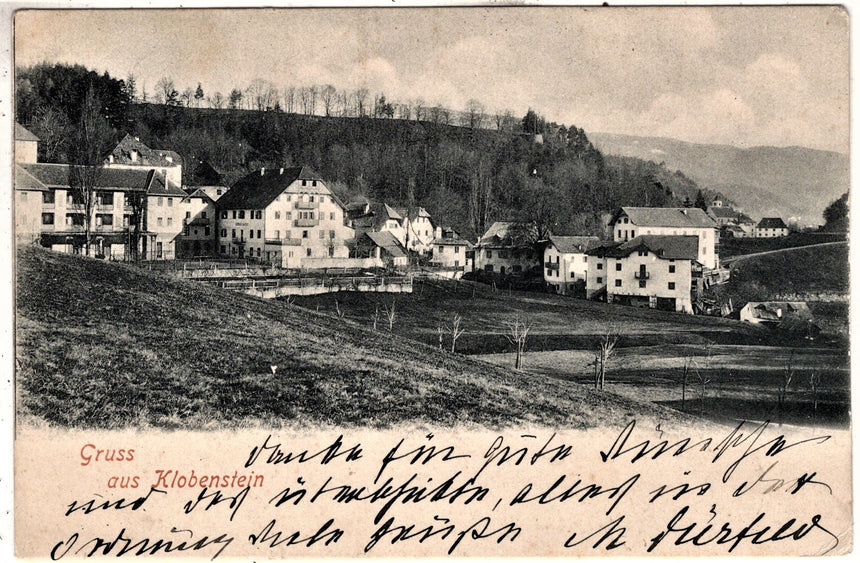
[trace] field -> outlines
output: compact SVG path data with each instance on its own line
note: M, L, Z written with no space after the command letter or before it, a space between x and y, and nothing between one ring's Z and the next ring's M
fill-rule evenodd
M332 310L313 312L285 302L267 301L193 282L177 280L130 266L58 254L33 247L19 248L17 255L16 374L16 405L19 424L85 428L169 428L212 429L265 426L270 428L333 425L386 427L398 424L495 427L519 424L533 424L577 428L624 425L633 418L689 425L692 419L669 409L555 378L511 370L400 337L400 324L393 333L337 317Z
M436 281L416 284L413 295L331 294L294 300L303 306L336 314L357 323L371 324L378 309L380 327L386 320L384 309L395 309L394 332L437 347L442 327L442 346L450 349L452 318L459 314L465 333L457 340L456 350L500 366L514 367L513 347L506 337L509 322L519 319L531 326L522 371L593 387L595 345L607 331L617 335L617 350L608 365L607 386L613 391L635 399L643 399L719 422L768 419L787 423L844 426L849 421L850 389L847 351L843 340L824 338L818 342L787 340L784 335L734 320L695 316L597 303L548 294L498 291L482 286ZM787 373L792 373L784 403L779 407L778 395ZM686 394L682 383L685 363L689 366ZM836 306L830 313L836 316L848 313ZM817 382L813 393L810 380Z

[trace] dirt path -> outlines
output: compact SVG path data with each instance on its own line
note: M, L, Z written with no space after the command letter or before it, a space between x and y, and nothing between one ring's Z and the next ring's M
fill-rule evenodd
M835 241L833 242L821 243L810 245L787 248L753 253L728 257L720 260L722 266L731 268L738 262L749 258L785 252L801 249L805 249L819 247L837 245L847 245L848 241Z

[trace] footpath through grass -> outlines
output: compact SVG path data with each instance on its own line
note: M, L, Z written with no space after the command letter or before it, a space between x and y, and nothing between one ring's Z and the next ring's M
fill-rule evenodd
M677 412L608 393L598 393L578 383L514 371L399 337L400 325L390 334L380 320L378 332L342 318L274 301L266 301L189 281L174 280L129 266L58 254L32 247L17 250L17 410L20 422L68 427L120 428L124 427L223 428L249 426L358 425L387 426L402 423L415 424L501 426L529 423L579 428L625 424L633 417L670 422L680 420Z

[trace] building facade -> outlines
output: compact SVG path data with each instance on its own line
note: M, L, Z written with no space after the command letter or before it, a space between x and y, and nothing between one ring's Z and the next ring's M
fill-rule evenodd
M587 251L599 245L599 239L594 236L561 236L551 235L544 249L544 262L543 267L544 279L549 288L560 294L581 297L586 297L587 278L589 265Z
M474 246L475 255L474 262L474 269L503 274L523 273L540 266L540 256L533 245L521 239L516 232L521 227L512 222L495 222L479 240Z
M460 269L464 271L470 271L472 268L472 251L473 245L468 241L460 237L458 233L452 229L439 229L437 234L440 235L432 241L432 252L431 265L447 269Z
M762 218L755 228L755 238L772 238L788 236L789 232L788 227L780 217L770 217L768 218Z
M698 237L693 235L640 235L628 241L593 248L588 253L594 267L587 277L587 292L589 297L606 294L606 302L689 313L693 314L693 304L701 289L702 267L697 259L699 243Z
M706 269L716 269L719 265L719 258L716 251L718 240L717 224L700 208L660 208L622 207L614 213L609 223L615 242L629 241L640 235L661 235L696 236L699 240L697 259Z
M325 185L322 179L307 167L268 170L264 168L241 179L215 203L218 214L218 253L225 257L260 260L287 268L313 267L314 260L335 258L344 259L350 257L347 242L354 240L354 231L346 223L345 206Z

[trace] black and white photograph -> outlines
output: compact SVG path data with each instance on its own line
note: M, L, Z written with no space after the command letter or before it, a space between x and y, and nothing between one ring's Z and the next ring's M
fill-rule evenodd
M842 6L493 6L17 10L11 13L8 136L14 136L7 196L15 221L9 232L14 371L15 556L42 558L149 556L251 561L300 557L721 556L843 555L853 550L849 273L850 12Z

